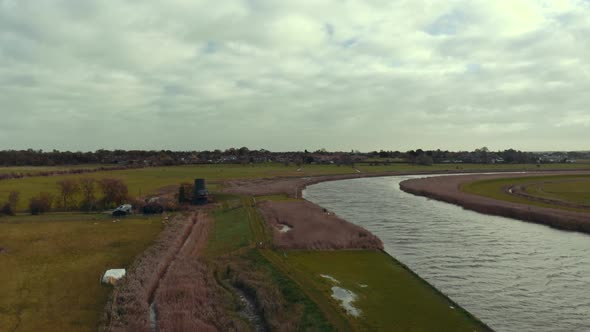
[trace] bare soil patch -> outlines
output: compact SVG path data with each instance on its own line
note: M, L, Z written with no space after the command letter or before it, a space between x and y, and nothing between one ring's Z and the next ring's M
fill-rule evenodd
M467 193L460 190L461 186L466 183L479 180L516 177L547 175L574 174L571 172L542 172L527 174L481 174L435 177L407 180L400 183L400 188L406 192L439 200L461 206L467 209L482 213L507 217L543 224L560 229L590 233L590 215L586 213L549 208L504 201ZM588 174L586 171L578 174Z

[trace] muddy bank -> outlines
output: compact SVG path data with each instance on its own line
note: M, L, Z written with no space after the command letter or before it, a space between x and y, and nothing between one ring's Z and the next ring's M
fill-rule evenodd
M460 186L468 182L487 179L564 174L573 175L588 175L590 172L535 172L524 174L481 174L435 177L407 180L400 183L400 187L403 191L413 194L427 197L461 206L466 209L482 213L507 217L547 225L558 229L590 233L590 214L586 213L541 207L498 200L486 197L465 193L460 190Z
M374 235L360 227L346 221L310 202L306 201L282 202L265 201L258 204L259 209L267 222L273 229L273 241L276 247L286 249L309 249L316 250L339 249L383 249L383 243Z

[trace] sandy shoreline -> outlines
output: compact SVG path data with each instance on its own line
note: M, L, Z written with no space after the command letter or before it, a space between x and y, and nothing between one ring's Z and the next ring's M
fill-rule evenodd
M466 209L486 214L507 217L547 225L558 229L590 233L590 215L587 213L563 210L504 201L467 193L461 191L460 186L468 182L486 179L566 174L571 175L589 175L588 171L579 171L575 172L535 172L524 174L481 174L435 177L407 180L400 183L400 188L405 192L430 198L461 206Z

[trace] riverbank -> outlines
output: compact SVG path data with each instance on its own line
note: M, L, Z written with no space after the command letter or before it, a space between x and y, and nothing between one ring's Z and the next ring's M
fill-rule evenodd
M287 257L282 264L295 282L306 286L308 293L316 290L325 291L325 296L313 298L321 304L329 295L329 287L319 286L326 277L339 286L341 279L349 278L353 275L370 280L377 276L371 276L373 270L388 275L388 282L370 285L372 289L368 291L365 284L357 282L348 286L362 297L371 299L360 303L360 309L369 308L365 314L371 318L371 324L364 318L347 317L353 325L379 329L390 328L404 329L410 326L419 326L426 330L435 330L445 326L457 331L486 331L491 329L414 272L409 268L384 251L381 241L378 237L364 229L336 216L332 213L311 202L301 199L302 190L307 186L321 182L368 177L411 175L417 172L385 172L369 174L353 174L299 178L281 178L225 181L223 190L228 193L253 196L258 197L257 205L268 227L273 228L273 247L284 250L285 257L304 255L309 258L298 258L294 262ZM339 263L338 257L345 252L359 252L371 256L373 260L380 262L381 266L362 266L363 270L369 272L360 277L354 262L347 260ZM265 198L281 196L291 197L287 201L275 202ZM315 257L322 254L326 263L318 264ZM375 308L395 308L383 313ZM330 231L334 224L338 224L338 232ZM323 308L334 304L324 303L319 306ZM390 293L392 297L383 297L379 295ZM306 249L311 251L303 251L291 249ZM364 302L371 303L363 307ZM329 270L330 274L322 274ZM332 262L329 267L326 262Z
M590 233L590 216L586 213L531 205L505 201L468 193L461 190L461 186L474 181L498 179L503 178L518 178L551 175L586 175L590 173L582 171L566 172L561 171L545 172L533 172L525 174L481 174L435 177L407 180L400 183L400 189L409 193L434 199L461 206L466 209L486 214L512 218L545 225L563 230Z

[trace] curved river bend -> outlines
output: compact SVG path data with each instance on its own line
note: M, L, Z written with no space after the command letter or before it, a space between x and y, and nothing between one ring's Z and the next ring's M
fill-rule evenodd
M545 226L471 212L456 206L405 193L399 189L399 182L424 175L355 179L321 183L308 187L304 192L305 198L372 232L381 238L388 253L405 264L452 299L497 331L590 331L590 235L560 231Z

